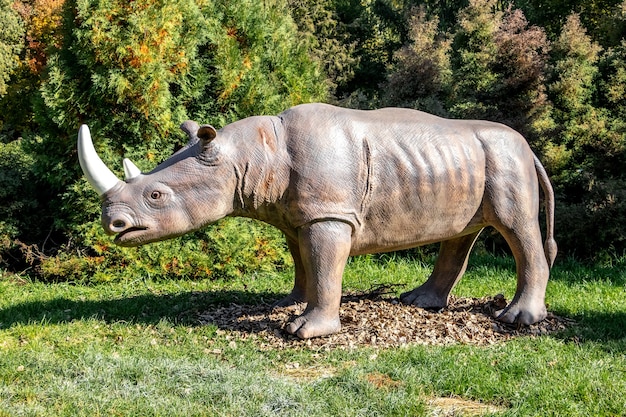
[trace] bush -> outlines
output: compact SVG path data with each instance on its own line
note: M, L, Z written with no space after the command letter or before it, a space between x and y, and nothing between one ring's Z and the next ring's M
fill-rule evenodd
M19 0L0 3L3 26L0 42L0 127L2 154L19 162L2 164L4 221L1 225L4 263L19 256L18 269L28 260L47 263L45 277L59 276L64 264L77 280L105 271L105 264L121 276L146 273L170 276L160 265L182 247L195 264L208 266L210 260L194 255L186 239L219 245L203 232L175 241L129 252L110 248L110 239L99 230L99 201L80 173L75 152L76 130L81 123L89 123L103 160L120 175L122 157L129 157L147 171L187 140L177 127L185 118L220 126L253 114L274 114L301 102L326 100L333 91L346 106L367 108L391 105L417 108L456 118L481 118L503 122L522 132L547 168L557 191L556 235L562 252L592 258L606 251L625 252L623 231L626 153L626 81L625 0L576 4L581 17L553 5L563 1L515 3L536 26L529 23L521 11L494 0L446 2L424 1L420 10L410 0L241 0L124 1L118 0ZM237 276L241 266L223 264L224 275ZM192 265L178 262L173 270L192 275ZM274 234L263 225L253 224L257 235ZM227 220L222 226L236 234L237 221ZM282 264L282 255L277 253L272 265ZM244 254L255 242L236 250ZM16 252L16 238L25 254ZM77 253L85 255L81 261L71 258ZM594 244L580 242L581 235Z
M620 255L626 251L626 242L623 231L626 227L624 168L626 164L626 100L626 42L605 51L590 37L575 14L568 17L558 38L550 45L544 30L529 24L520 10L510 9L498 12L495 0L473 0L459 13L458 24L447 32L442 32L435 17L428 18L422 8L410 18L409 43L398 52L384 89L383 104L407 106L457 118L478 118L502 122L521 132L542 160L551 176L556 192L556 236L561 252L584 258L601 257L610 252ZM615 18L623 22L623 13Z
M621 71L626 55L618 48L603 54L600 46L591 39L582 25L578 16L574 14L569 17L558 40L554 44L553 76L549 88L549 94L554 106L553 114L558 127L546 141L550 143L547 161L551 171L558 197L556 230L559 230L561 249L582 258L602 257L611 252L622 254L626 249L626 202L624 168L626 164L626 130L623 121L623 98L620 93L626 83L626 78ZM600 70L603 66L606 79L602 80Z
M575 199L568 199L564 198L558 213L556 227L559 231L560 244L567 253L579 259L587 259L591 258L596 261L602 261L626 253L626 190L625 185L626 177L599 181L589 181L588 188Z
M87 224L83 233L86 239L83 243L89 245L82 249L81 256L76 256L68 247L53 256L43 258L36 270L42 278L49 281L103 282L124 280L131 281L147 278L156 279L234 279L257 273L268 273L281 270L292 264L284 239L278 230L253 220L240 218L227 218L200 231L178 238L134 248L124 248L115 246L96 223Z
M21 141L13 141L6 144L0 142L0 220L0 259L0 264L7 264L16 254L18 247L17 239L25 239L29 236L37 235L41 232L36 228L40 223L38 219L38 210L39 204L35 195L35 179L32 173L33 159L24 152Z
M340 2L333 0L287 0L291 14L298 27L299 35L311 40L311 50L315 59L322 65L327 82L330 86L330 94L335 95L344 89L354 76L354 72L358 62L354 49L358 43L349 37L349 25L341 21L340 14Z
M450 79L452 72L450 61L450 51L451 43L447 34L440 33L438 29L439 21L437 17L428 18L424 8L414 9L409 21L409 33L410 43L404 46L395 53L395 70L391 72L383 90L383 101L388 105L414 108L444 116L448 115L445 101L450 91Z
M458 24L448 32L441 32L437 17L428 18L424 8L414 10L409 22L409 43L396 53L394 66L384 87L383 104L415 108L450 117L488 119L504 123L520 131L535 145L540 133L552 126L545 87L549 46L545 32L536 26L530 26L520 9L509 9L503 12L495 10L496 1L490 0L476 0L460 11Z
M58 47L47 55L45 76L35 108L37 129L25 136L25 147L34 158L32 172L54 197L45 208L56 229L65 235L65 243L46 253L37 252L37 269L45 279L102 280L150 275L154 277L194 276L234 277L251 271L250 267L264 269L284 265L288 256L281 237L265 225L230 219L204 231L171 241L131 250L111 246L111 239L100 230L98 198L82 177L76 156L76 132L81 123L89 123L101 158L121 177L121 157L129 157L142 169L147 171L166 158L187 139L177 127L188 118L218 126L254 114L274 114L300 102L323 101L328 89L319 66L308 54L309 40L298 35L298 29L288 13L286 0L230 2L224 1L167 0L162 2L107 0L95 4L86 0L65 0ZM219 239L210 237L210 230L222 235Z

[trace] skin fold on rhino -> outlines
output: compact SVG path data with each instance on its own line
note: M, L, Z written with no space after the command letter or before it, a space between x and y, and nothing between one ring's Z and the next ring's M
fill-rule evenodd
M546 172L521 135L504 125L485 121L448 120L415 110L392 108L369 111L345 109L323 104L304 104L287 110L277 116L252 116L219 129L189 121L180 127L189 137L189 144L145 175L130 160L124 160L125 181L118 180L95 153L87 125L81 126L78 137L79 159L86 177L102 198L102 226L121 246L135 246L179 236L231 215L259 219L282 230L295 263L295 285L290 294L276 304L282 307L306 301L306 311L287 325L286 331L304 339L340 331L339 312L343 270L350 255L399 250L441 241L439 256L428 281L401 296L403 302L426 308L445 308L451 290L465 272L470 251L483 227L492 226L501 233L509 245L516 261L517 288L513 301L496 317L506 323L533 324L547 315L544 300L549 271L558 251L553 236L554 196ZM540 187L544 193L547 229L544 245L539 227Z

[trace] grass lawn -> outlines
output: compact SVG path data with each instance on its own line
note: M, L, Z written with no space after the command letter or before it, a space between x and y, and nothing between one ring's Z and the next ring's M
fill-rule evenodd
M626 261L607 267L586 267L571 261L556 264L546 296L551 312L577 320L578 326L561 334L533 338L527 337L483 347L459 344L448 346L415 346L386 350L368 348L322 351L307 349L267 350L250 340L240 340L216 326L198 324L197 313L217 304L271 302L291 289L291 274L255 275L235 281L137 281L89 285L70 283L42 283L7 274L0 275L0 416L423 416L503 415L528 416L626 416ZM401 283L401 292L425 280L431 266L392 257L352 259L345 273L344 288L362 290L381 283ZM459 296L491 296L501 292L510 299L515 289L514 264L512 259L474 256L467 273L454 292Z

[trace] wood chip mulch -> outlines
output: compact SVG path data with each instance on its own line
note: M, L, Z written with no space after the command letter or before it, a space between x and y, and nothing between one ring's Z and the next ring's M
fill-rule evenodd
M197 316L201 324L212 324L218 326L218 334L226 334L229 340L255 340L262 350L304 348L316 350L349 349L360 347L394 348L410 345L446 345L455 344L490 345L522 336L536 337L562 331L576 324L573 320L550 314L542 322L529 326L517 326L500 323L493 318L493 312L506 306L506 301L502 295L489 298L452 298L448 307L439 311L434 311L403 304L395 297L385 297L383 289L379 288L366 293L349 293L343 296L340 312L342 330L337 334L305 340L301 340L287 333L284 328L289 321L304 311L304 305L272 309L269 304L249 305L232 304L202 312Z

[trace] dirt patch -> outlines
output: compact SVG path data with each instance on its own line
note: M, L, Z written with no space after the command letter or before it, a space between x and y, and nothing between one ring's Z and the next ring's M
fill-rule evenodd
M218 332L228 332L233 339L247 340L251 339L258 340L261 349L309 348L315 350L348 349L365 346L388 348L410 345L445 345L461 343L476 345L489 345L521 336L539 336L561 331L575 324L572 320L550 314L542 322L529 326L513 326L500 323L493 318L493 313L507 304L502 294L491 298L452 298L448 307L439 311L433 311L403 304L396 298L387 298L378 291L343 295L340 313L342 329L338 334L306 340L301 340L286 333L284 328L288 322L304 311L304 305L273 309L267 304L248 306L234 304L217 308L200 313L198 318L202 324L213 324L218 326Z
M494 413L503 412L504 408L478 402L465 400L458 398L434 398L427 402L432 412L432 417L458 417L462 416L467 417L481 416L488 413Z
M376 388L380 390L388 390L396 388L402 385L402 382L393 379L387 375L377 372L366 374L365 378L368 382Z

